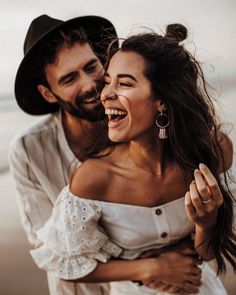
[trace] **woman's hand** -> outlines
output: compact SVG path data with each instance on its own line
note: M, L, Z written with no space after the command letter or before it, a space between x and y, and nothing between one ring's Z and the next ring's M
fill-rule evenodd
M199 167L199 171L197 168L194 172L194 180L191 182L189 190L185 196L185 204L187 213L190 220L203 231L207 231L212 229L216 223L218 210L223 203L223 197L216 179L206 165L200 163Z

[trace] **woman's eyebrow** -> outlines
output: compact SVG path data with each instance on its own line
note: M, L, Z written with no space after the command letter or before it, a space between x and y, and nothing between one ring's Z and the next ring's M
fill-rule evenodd
M136 82L138 81L136 79L133 75L129 74L118 74L117 77L120 78L129 78Z
M129 74L117 74L117 77L120 78L129 78L136 82L137 82L137 80L133 75ZM109 78L110 76L108 72L107 71L104 75L104 77L105 77Z

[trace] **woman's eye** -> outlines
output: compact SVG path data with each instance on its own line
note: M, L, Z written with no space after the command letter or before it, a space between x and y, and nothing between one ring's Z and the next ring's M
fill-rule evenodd
M123 87L130 87L131 86L130 83L124 82L120 82L119 85Z

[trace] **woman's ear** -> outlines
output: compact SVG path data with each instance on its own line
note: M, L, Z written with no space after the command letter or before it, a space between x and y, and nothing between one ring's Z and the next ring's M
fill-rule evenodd
M166 105L163 101L159 100L157 100L157 111L161 113L165 112L167 110L167 106Z
M44 98L47 102L52 103L58 102L57 101L57 99L56 98L50 90L45 86L41 84L40 83L37 87L37 88L40 93Z

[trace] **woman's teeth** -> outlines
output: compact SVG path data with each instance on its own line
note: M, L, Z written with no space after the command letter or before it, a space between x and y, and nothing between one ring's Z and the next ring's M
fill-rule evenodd
M106 115L127 115L127 112L125 112L120 110L114 109L106 109L105 112Z
M109 121L118 121L126 117L127 113L127 112L121 110L115 109L106 109L105 112L106 116L107 114L108 116Z

